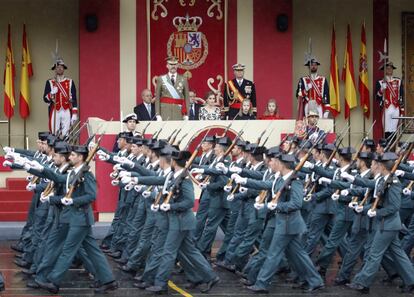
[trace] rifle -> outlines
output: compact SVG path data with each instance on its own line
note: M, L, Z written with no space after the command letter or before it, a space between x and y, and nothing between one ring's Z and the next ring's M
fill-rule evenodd
M177 142L176 146L177 144L178 148L183 140L184 139L188 136L188 133L185 134L185 135L181 137L181 139Z
M217 137L221 137L219 138L226 136L227 133L231 126L232 126L234 120L233 118L233 122L232 120L227 127L225 129L222 135L220 136L215 136Z
M280 199L282 193L291 183L293 178L296 177L296 173L299 172L305 163L309 158L311 156L311 152L320 142L324 140L327 135L327 133L323 133L317 140L313 145L311 148L295 167L292 174L290 175L288 179L286 179L281 187L277 192L272 198L271 203L273 204L277 204L279 199Z
M160 134L162 131L167 122L164 122L160 129L155 133L154 134L152 137L152 139L157 139Z
M275 128L273 128L268 135L262 145L262 146L266 146L265 145L267 142L270 136L271 134L272 136L272 132L273 132Z
M178 129L174 129L172 133L167 137L166 141L169 143L172 137L175 133L177 130Z
M172 138L170 142L169 142L171 145L175 143L173 142L175 142L177 137L181 131L182 129L181 127L177 132Z
M260 144L261 140L265 133L272 123L272 121L270 121L269 125L262 131L258 138L256 142L258 146Z
M146 131L149 126L150 126L151 122L150 120L144 128L142 132L142 137L144 137Z

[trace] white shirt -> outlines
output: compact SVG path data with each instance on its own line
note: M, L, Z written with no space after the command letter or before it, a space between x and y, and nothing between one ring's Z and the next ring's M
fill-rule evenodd
M151 103L145 103L144 101L144 104L150 117L151 117Z
M174 178L175 180L179 175L180 177L180 174L185 170L183 169L178 170L180 171L174 172L174 176L173 174Z
M258 163L252 167L252 170L256 170L259 166L261 166L262 163L263 165L263 161L262 161Z
M243 82L244 79L237 79L237 82L239 86L241 86Z

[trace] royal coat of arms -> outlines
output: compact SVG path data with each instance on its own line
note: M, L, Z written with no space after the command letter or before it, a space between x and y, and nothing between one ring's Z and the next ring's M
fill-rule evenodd
M202 25L202 18L197 16L195 17L190 17L187 15L184 17L175 17L173 20L173 24L177 29L177 31L171 34L167 44L167 52L168 56L175 56L178 60L180 68L187 70L187 76L191 77L189 70L197 68L204 63L208 54L208 44L206 36L202 32L198 31L199 27Z

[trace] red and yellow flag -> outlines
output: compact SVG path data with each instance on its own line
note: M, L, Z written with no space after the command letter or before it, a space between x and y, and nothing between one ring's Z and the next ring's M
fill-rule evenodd
M350 26L348 23L347 30L346 47L345 52L344 63L342 71L342 79L345 83L345 90L344 94L345 98L345 119L349 118L350 114L350 110L357 106L357 99L355 83L353 60L351 35Z
M367 52L366 51L366 41L365 22L363 22L361 30L361 43L360 47L359 66L359 80L358 84L360 99L360 104L363 110L365 117L369 118L370 114L370 94L368 86L369 85L368 78Z
M25 23L23 26L22 61L21 76L20 89L19 106L20 116L25 120L30 114L30 93L29 80L33 75L33 71L28 43L27 39Z
M4 77L4 113L9 120L14 114L15 99L14 94L14 86L15 68L12 48L10 23L8 26L8 35L7 42L6 59Z
M331 47L330 66L330 70L329 91L330 99L331 113L334 118L340 113L339 86L338 67L336 49L336 38L335 27L333 24L332 30Z

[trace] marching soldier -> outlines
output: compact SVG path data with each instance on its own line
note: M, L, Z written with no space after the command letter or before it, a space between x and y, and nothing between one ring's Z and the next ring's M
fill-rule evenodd
M241 109L244 99L250 99L254 116L257 113L255 84L251 81L244 78L244 71L246 66L243 64L238 63L238 64L233 65L233 67L235 78L229 81L225 84L224 97L224 110L227 114L228 119L231 120L235 118Z
M398 117L404 114L404 90L401 79L393 76L393 72L396 67L390 61L385 64L385 77L382 79L376 82L376 98L383 112L383 122L384 132L385 138L388 138L391 134L397 130L399 120L392 117ZM384 71L384 65L379 69Z
M328 118L330 105L329 88L328 81L324 76L320 76L317 72L320 64L316 58L310 58L304 66L308 66L310 74L299 79L296 95L298 99L298 119L302 119L303 117L308 115L309 111L308 104L312 101L316 101L319 115L320 118Z
M160 76L157 79L155 95L156 98L155 105L157 116L157 120L183 120L181 119L188 120L187 112L189 109L189 88L187 79L183 76L177 73L178 63L178 59L175 57L167 57L167 65L168 73Z
M49 106L49 130L56 135L65 137L68 133L70 128L78 119L78 111L76 89L74 81L71 78L65 77L64 72L67 68L62 58L57 58L51 69L55 71L55 77L47 80L44 91L43 99Z

